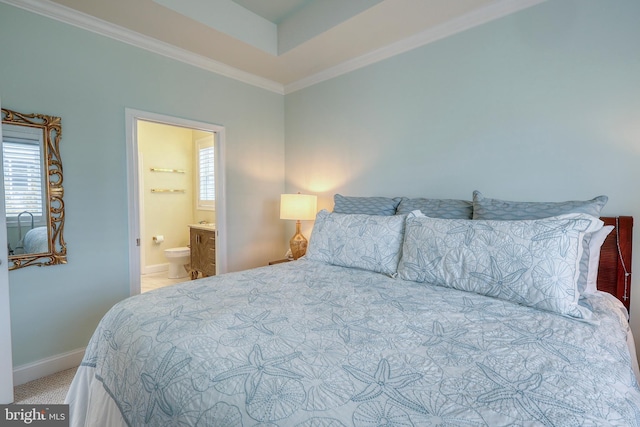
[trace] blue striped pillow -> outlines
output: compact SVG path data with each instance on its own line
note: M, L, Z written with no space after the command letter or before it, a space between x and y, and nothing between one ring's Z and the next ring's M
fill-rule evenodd
M464 200L450 199L411 198L403 197L398 206L396 214L408 214L416 210L420 210L424 215L435 218L454 219L471 219L473 214L473 206L472 202Z
M572 213L584 213L598 218L602 209L608 200L608 197L603 195L590 200L582 201L546 202L520 202L486 198L478 191L473 191L473 219L492 220L527 220L548 218L554 216Z
M357 197L345 196L338 194L334 194L334 213L349 214L381 215L386 216L395 215L397 206L400 202L400 198L376 197Z

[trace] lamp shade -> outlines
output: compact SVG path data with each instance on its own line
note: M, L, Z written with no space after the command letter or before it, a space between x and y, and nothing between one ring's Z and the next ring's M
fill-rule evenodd
M281 194L280 213L280 219L295 220L314 220L317 213L317 196L313 195L293 194Z

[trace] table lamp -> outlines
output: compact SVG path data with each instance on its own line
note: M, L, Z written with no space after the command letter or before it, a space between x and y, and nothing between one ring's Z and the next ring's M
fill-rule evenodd
M290 242L290 248L293 257L295 261L306 253L307 245L307 239L301 233L301 220L314 220L317 213L317 196L313 195L304 195L299 193L297 194L282 194L280 206L280 218L288 220L296 220L296 231Z

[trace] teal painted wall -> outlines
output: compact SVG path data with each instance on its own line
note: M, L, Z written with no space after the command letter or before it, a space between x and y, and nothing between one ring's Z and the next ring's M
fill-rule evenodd
M111 305L129 295L127 182L126 173L125 107L225 126L227 156L228 266L231 271L266 264L268 260L281 257L284 227L278 216L279 197L284 187L284 96L248 85L0 3L0 71L0 98L3 107L27 113L34 112L62 117L61 153L64 166L66 221L64 236L68 244L68 264L41 268L32 267L10 272L10 290L14 366L23 365L85 346L99 319Z
M539 5L286 96L285 100L286 188L302 188L319 193L319 206L332 208L332 194L406 196L470 199L475 188L489 197L515 200L550 201L591 198L604 193L610 197L604 215L633 215L640 222L640 2L636 0L550 0ZM632 288L631 324L637 338L640 334L640 250L635 251L633 266L636 273ZM635 241L640 243L640 223L636 224Z

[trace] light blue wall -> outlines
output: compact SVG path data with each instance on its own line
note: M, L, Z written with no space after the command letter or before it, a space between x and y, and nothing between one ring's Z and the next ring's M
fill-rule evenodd
M337 192L348 195L414 196L469 199L476 188L489 197L517 200L550 201L591 198L604 193L611 197L603 215L633 215L640 222L640 2L636 0L550 0L545 3L286 96L285 101L286 169L287 189L303 189L321 194L319 205L332 208L331 196ZM640 250L636 250L633 265L636 272L632 293L632 328L640 336ZM636 224L635 241L640 243L640 224Z
M320 193L319 207L331 207L331 196L336 192L353 195L394 195L469 198L475 188L492 197L523 200L562 200L608 194L611 198L603 214L640 216L640 200L635 183L640 182L640 25L640 3L636 0L551 0L538 6L284 97L197 69L0 3L0 95L4 108L62 116L63 124L62 150L67 221L64 235L69 245L69 264L10 272L14 364L18 366L84 346L98 320L112 304L128 295L127 195L124 120L125 107L224 125L227 131L227 156L229 267L235 271L279 258L290 234L278 219L279 193L286 190ZM640 334L640 298L632 300L632 328ZM640 297L640 274L635 276L633 293ZM640 268L637 254L632 266Z
M35 112L62 117L61 153L64 166L66 221L64 236L68 244L68 264L41 268L32 267L10 272L11 311L14 365L18 366L85 346L99 319L111 305L129 295L125 122L125 107L226 126L227 159L228 255L230 271L261 265L281 256L283 226L278 217L279 196L284 187L284 137L283 96L247 85L0 3L0 94L3 107L27 113Z

